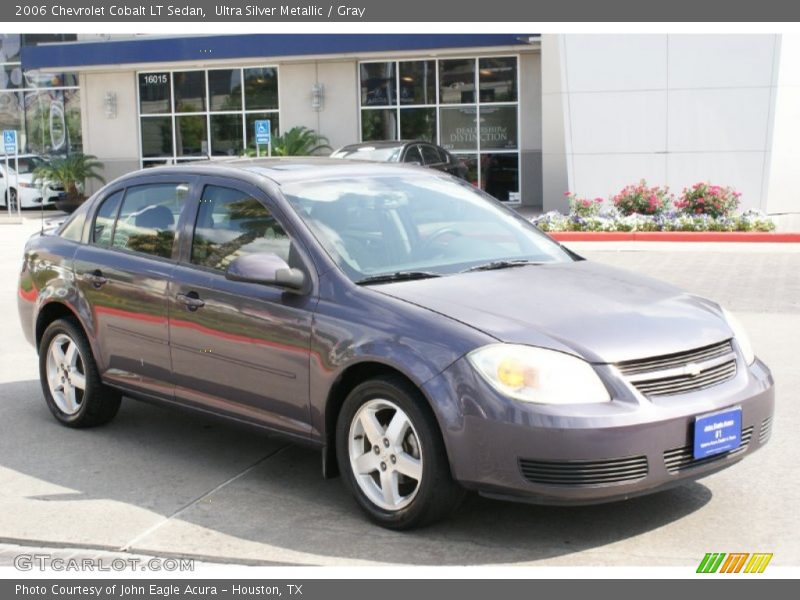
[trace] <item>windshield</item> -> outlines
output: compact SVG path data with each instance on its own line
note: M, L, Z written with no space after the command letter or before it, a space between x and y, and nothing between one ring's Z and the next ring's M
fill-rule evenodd
M498 205L495 201L468 184L445 178L416 173L404 173L399 175L365 177L295 183L283 186L284 195L330 255L353 281L374 280L377 276L411 272L433 276L457 273L496 263L504 264L569 262L573 259L559 246L524 219Z
M398 162L402 146L379 147L365 146L354 148L344 148L331 154L331 158L342 158L352 160L358 160L384 162Z

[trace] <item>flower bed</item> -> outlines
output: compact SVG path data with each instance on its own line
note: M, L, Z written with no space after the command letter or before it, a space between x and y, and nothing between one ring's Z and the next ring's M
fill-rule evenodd
M553 211L532 219L532 222L544 231L551 232L576 231L585 232L656 232L660 231L675 232L769 232L775 230L775 224L767 215L757 210L749 210L737 215L720 217L713 217L706 214L698 215L690 215L673 209L656 215L644 215L640 214L622 215L617 209L612 207L600 211L598 215L585 217L576 214L568 215Z
M740 193L729 187L724 187L701 182L683 190L680 199L676 200L666 187L650 187L644 179L637 184L626 186L606 204L602 198L584 199L571 192L565 192L569 206L569 214L565 215L553 210L532 220L542 231L553 232L772 232L775 228L775 223L761 211L751 209L739 214L733 214L739 204Z

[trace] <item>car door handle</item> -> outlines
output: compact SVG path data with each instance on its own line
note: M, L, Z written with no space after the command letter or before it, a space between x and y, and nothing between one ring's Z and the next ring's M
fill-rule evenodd
M108 282L107 278L104 277L99 269L96 269L95 271L83 274L83 279L89 283L91 283L94 288L99 288Z
M178 301L186 306L188 310L195 311L205 305L204 301L200 299L196 292L190 292L187 294L179 293L176 297Z

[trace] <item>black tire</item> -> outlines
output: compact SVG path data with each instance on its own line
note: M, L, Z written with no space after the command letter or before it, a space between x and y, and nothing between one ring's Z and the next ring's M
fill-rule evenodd
M39 364L41 385L48 407L57 420L63 425L75 428L93 427L104 424L112 420L119 410L122 395L117 391L103 384L100 378L90 345L80 325L74 319L64 318L52 322L46 329L42 336L39 348ZM78 353L78 358L85 380L85 388L80 394L77 411L73 413L66 412L60 408L51 391L48 379L48 355L52 342L59 336L65 336L75 343Z
M17 204L18 196L16 188L9 188L11 189L6 191L4 199L4 207L7 208L10 206L12 211L17 211ZM10 204L9 201L9 195L10 197Z
M367 516L374 522L389 529L404 530L422 527L441 520L456 510L466 492L452 478L448 460L440 431L430 408L418 390L403 378L398 376L389 376L369 380L358 385L347 397L338 416L336 432L336 451L338 464L343 481ZM419 450L422 462L422 474L415 494L408 505L396 510L388 510L374 503L361 488L353 471L350 458L350 441L351 425L362 406L377 399L386 400L400 408L408 418L419 439Z

